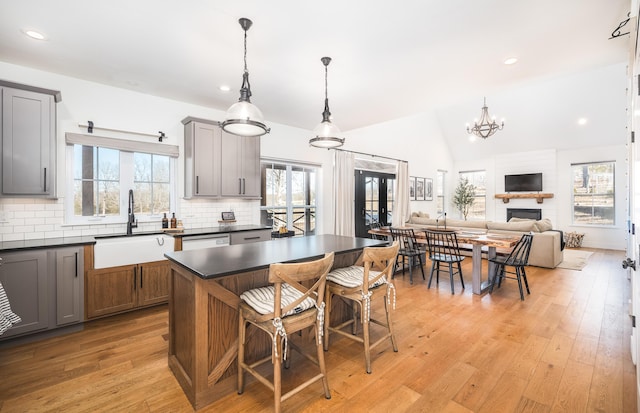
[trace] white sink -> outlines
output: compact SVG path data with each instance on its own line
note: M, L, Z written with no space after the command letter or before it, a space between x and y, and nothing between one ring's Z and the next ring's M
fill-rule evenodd
M174 251L174 237L163 234L156 235L124 236L118 237L98 238L94 247L94 265L96 269L123 265L134 264L163 260L166 252Z

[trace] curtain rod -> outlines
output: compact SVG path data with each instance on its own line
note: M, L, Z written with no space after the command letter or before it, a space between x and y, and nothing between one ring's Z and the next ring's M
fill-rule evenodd
M92 134L94 129L131 134L152 137L157 138L160 143L164 139L168 139L164 132L160 131L156 134L151 134L142 132L130 131L125 130L102 127L95 126L93 121L89 120L86 124L78 123L78 127L82 128L86 128L88 133Z
M349 150L334 148L328 148L338 151L348 152L361 155L370 156L374 158L379 157L377 158L382 158L396 161L408 163L409 162L405 160L378 155L362 152Z

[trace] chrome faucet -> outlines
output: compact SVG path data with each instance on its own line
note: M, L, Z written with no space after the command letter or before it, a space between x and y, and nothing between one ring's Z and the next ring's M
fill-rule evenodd
M128 213L127 230L126 234L128 235L132 235L132 228L137 228L137 220L135 219L134 210L134 201L133 190L129 189L128 204Z

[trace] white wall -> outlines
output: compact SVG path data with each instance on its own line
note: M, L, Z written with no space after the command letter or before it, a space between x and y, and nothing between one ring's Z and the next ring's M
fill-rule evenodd
M179 146L181 155L177 167L177 190L180 198L184 195L183 128L181 120L188 116L222 121L224 115L223 111L143 94L46 72L0 62L0 77L4 80L61 91L62 101L57 104L57 182L59 200L0 198L0 241L117 233L123 233L127 224L97 225L65 225L63 204L65 193L65 132L86 133L86 129L79 128L78 124L92 120L96 127L101 127L154 134L162 130L168 138L164 143ZM331 159L330 152L308 147L310 131L269 122L272 132L261 139L262 156L290 160L299 160L321 164L324 170L331 171ZM239 224L259 224L259 201L225 199L221 201L201 200L179 200L176 213L187 229L217 226L221 211L234 209ZM330 210L331 196L329 175L320 174L321 186L319 193L319 202L323 210ZM155 140L150 137L120 134L96 129L93 134L144 141ZM160 229L159 221L141 224L138 231ZM324 219L318 223L320 233L327 226L330 220Z
M0 77L5 80L62 91L62 101L58 105L58 160L57 177L59 200L0 198L0 241L124 232L125 224L80 226L63 225L63 198L65 194L64 132L84 132L76 125L92 119L96 126L152 133L162 130L168 137L166 143L183 147L183 126L180 121L187 116L221 120L224 115L223 111L143 94L46 72L0 62ZM580 149L563 149L555 153L557 174L557 186L554 199L544 201L543 214L557 217L554 224L558 229L586 232L584 246L603 248L625 249L625 203L624 172L626 168L624 144ZM444 206L448 212L454 212L449 200L456 184L458 171L484 169L488 170L488 185L493 182L494 188L488 188L488 197L502 190L503 170L517 173L500 160L516 159L514 165L519 165L522 159L538 159L554 152L532 151L471 160L454 162L455 151L470 144L464 135L458 143L445 140L440 118L433 111L344 132L346 143L343 149L408 160L410 175L435 179L437 169L447 170L447 199ZM617 198L616 225L610 229L579 228L571 226L569 167L570 163L606 160L617 160ZM318 203L322 212L318 218L318 233L331 233L333 228L332 196L333 164L333 151L308 147L312 126L307 130L269 122L271 133L261 138L262 157L308 162L320 165ZM259 223L258 201L226 200L221 201L195 200L181 200L175 213L188 228L215 226L222 210L234 209L240 223ZM427 212L436 216L436 199L432 201L411 201L411 210ZM505 219L495 203L488 202L487 218L499 221ZM178 195L183 196L183 155L177 166ZM140 231L160 228L160 221L142 225ZM126 138L144 141L151 138L130 135ZM612 125L612 133L617 137L620 129ZM100 135L116 136L106 132L96 131ZM269 108L262 108L267 118ZM619 70L612 70L617 77ZM545 180L545 192L549 183Z
M347 140L344 148L351 150L389 157L409 161L409 176L432 178L434 185L434 199L430 201L411 201L411 212L423 211L435 217L437 214L435 192L436 174L438 169L449 171L448 178L450 180L453 167L453 159L448 146L443 137L438 121L433 112L428 112L354 130L345 133ZM447 187L451 187L451 182L447 182Z
M558 151L549 150L522 152L469 161L455 162L455 183L459 171L485 170L487 174L486 220L506 221L506 208L541 208L543 217L551 220L554 228L567 232L572 231L586 234L583 241L583 247L624 250L626 245L627 190L625 186L627 165L626 160L626 148L623 144ZM616 161L615 180L616 201L615 224L609 227L597 227L585 225L572 225L572 187L571 164L576 163L607 161ZM494 197L496 193L504 193L504 174L543 172L543 192L553 194L554 198L546 199L539 205L534 199L511 199L507 205L501 200Z

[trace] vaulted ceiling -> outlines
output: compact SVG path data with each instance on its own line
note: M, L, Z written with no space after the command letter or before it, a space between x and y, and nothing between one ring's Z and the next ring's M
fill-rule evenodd
M479 115L483 95L487 97L490 111L502 117L512 103L491 97L529 84L624 63L628 58L628 36L610 39L617 26L626 19L630 5L628 0L450 0L356 1L330 0L314 3L295 0L246 0L238 1L192 0L185 2L162 0L60 1L40 0L4 1L0 7L0 60L150 94L224 110L238 99L243 63L243 33L237 18L248 17L255 23L248 33L248 65L254 102L264 112L265 120L310 129L320 122L324 95L324 68L319 59L325 55L334 58L329 67L329 98L334 121L344 131L430 110L438 110L445 132L460 120L452 113L465 110L460 116L468 121ZM38 42L24 35L26 29L39 30L47 39ZM502 64L507 57L518 57L515 65ZM221 84L232 87L228 93L218 89ZM630 31L630 24L619 31Z

